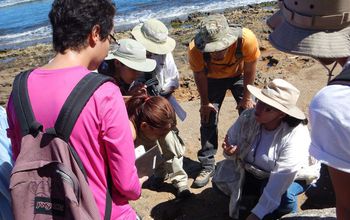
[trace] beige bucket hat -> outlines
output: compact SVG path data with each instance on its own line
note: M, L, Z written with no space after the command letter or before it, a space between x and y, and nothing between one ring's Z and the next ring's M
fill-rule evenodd
M174 39L168 36L169 33L167 27L160 21L156 19L149 19L143 23L138 25L134 27L131 33L135 39L139 42L143 44L147 51L156 54L163 55L169 53L173 51L176 45L176 43Z
M321 58L337 58L350 56L350 2L347 0L279 0L279 4L280 10L267 20L267 23L273 30L269 37L271 44L278 49L285 52L294 54L311 56Z
M105 59L107 60L116 59L118 60L125 65L132 69L143 72L150 72L154 70L156 66L156 62L155 60L146 58L146 50L144 46L140 43L135 40L131 39L122 39L118 41L119 45L114 51L110 52L106 58Z
M240 27L229 27L227 20L224 15L219 14L215 14L207 17L202 20L200 24L200 30L196 35L194 39L195 44L197 48L203 52L212 52L224 50L234 43L237 39L240 33Z
M249 85L247 87L250 93L258 99L267 104L291 116L302 120L306 118L304 113L298 108L296 104L300 94L300 91L290 83L282 79L275 79L262 89Z

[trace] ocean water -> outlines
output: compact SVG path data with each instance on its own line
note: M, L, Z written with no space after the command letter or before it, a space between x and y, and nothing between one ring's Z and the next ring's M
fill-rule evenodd
M38 43L47 43L51 41L51 30L48 18L48 13L51 7L52 0L0 0L0 50L24 47ZM266 2L271 0L186 0L114 0L117 6L117 14L114 20L116 31L124 30L133 26L149 18L157 18L165 22L178 17L182 18L187 15L194 12L204 12L221 10L227 8L231 8L256 3Z

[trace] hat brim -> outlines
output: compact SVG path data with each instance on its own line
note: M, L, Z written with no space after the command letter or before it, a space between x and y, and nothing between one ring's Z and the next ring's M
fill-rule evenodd
M281 111L295 118L302 120L306 119L306 117L304 113L296 106L289 108L287 108L274 100L263 94L259 88L249 85L247 85L247 88L250 93L259 100Z
M201 49L202 48L197 48L199 49L203 52L215 52L223 50L227 48L233 44L238 38L239 33L241 28L240 27L234 28L230 27L225 37L225 40L221 41L216 41L208 43L205 43L204 47ZM200 33L197 33L195 37L195 42L204 42Z
M345 28L341 30L329 32L325 31L308 30L296 27L288 23L284 18L281 12L279 11L267 20L267 24L273 29L272 33L269 36L269 40L272 45L277 49L285 52L293 54L309 56L317 58L337 58L346 57L350 56L350 42L349 38L350 32L350 27Z
M152 59L148 59L141 61L135 60L131 60L123 57L117 56L113 54L109 54L105 59L107 60L116 59L128 67L137 71L144 72L150 72L154 70L156 66L156 61Z
M143 44L147 51L151 52L152 53L162 55L167 54L171 52L175 49L176 43L176 42L173 38L169 37L167 37L166 41L163 43L158 43L148 39L144 37L143 33L141 31L142 24L139 24L133 28L132 32L131 32L133 36L136 40L142 44Z

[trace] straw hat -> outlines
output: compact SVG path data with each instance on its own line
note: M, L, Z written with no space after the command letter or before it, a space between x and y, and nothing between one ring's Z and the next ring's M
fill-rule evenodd
M237 39L240 33L241 29L240 27L229 27L227 20L224 16L219 14L214 14L216 15L211 15L203 19L203 20L200 24L200 30L196 35L194 41L197 48L203 52L212 52L224 50L234 43Z
M122 39L118 41L119 45L116 50L108 54L108 55L105 59L107 60L116 59L118 60L125 65L132 69L143 72L150 72L154 70L156 66L156 62L155 60L146 58L146 50L144 46L140 43L135 40L131 39Z
M156 19L149 19L143 23L138 25L134 27L131 33L135 39L139 42L143 44L147 51L156 54L163 55L169 53L173 51L176 45L176 43L174 39L168 36L169 33L167 27L160 21Z
M306 118L304 113L296 106L297 101L299 97L300 91L295 87L293 85L282 79L275 79L262 89L249 85L247 87L250 93L258 99L267 104L291 116L302 120Z
M267 23L273 30L269 37L271 44L278 49L282 51L294 54L304 55L321 58L338 58L350 56L350 4L348 0L279 0L280 10L267 20Z

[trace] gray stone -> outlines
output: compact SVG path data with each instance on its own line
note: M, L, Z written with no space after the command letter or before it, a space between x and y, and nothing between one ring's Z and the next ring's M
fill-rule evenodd
M325 209L313 209L301 211L297 213L289 214L282 217L281 219L288 220L335 220L336 218L336 212L335 208L329 208Z

